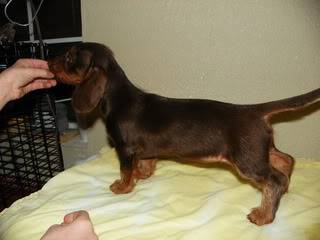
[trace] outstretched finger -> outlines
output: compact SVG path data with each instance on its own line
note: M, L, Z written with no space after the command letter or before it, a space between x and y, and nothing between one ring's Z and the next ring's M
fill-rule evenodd
M49 71L49 70L37 68L20 68L18 69L20 76L24 76L23 78L19 78L19 81L16 81L17 87L23 87L32 82L36 79L50 79L54 77L54 74Z
M19 67L24 67L37 68L48 69L48 65L47 61L39 59L19 59L14 65L14 66Z
M56 85L56 81L54 80L50 80L42 79L44 80L38 79L21 88L20 89L22 95L24 95L30 92L35 90L42 89L50 88Z

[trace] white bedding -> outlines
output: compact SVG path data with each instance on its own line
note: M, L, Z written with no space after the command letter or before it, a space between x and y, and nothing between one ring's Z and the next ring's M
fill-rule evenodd
M163 239L170 240L219 239L242 240L258 239L313 240L320 239L320 161L304 159L297 159L289 191L282 199L275 221L271 224L260 227L250 223L246 218L251 208L260 205L261 193L250 185L239 181L237 177L229 171L221 167L213 168L203 168L166 161L159 162L154 176L146 180L140 181L132 193L124 195L115 195L107 188L119 175L119 165L114 151L105 148L97 158L61 173L49 181L41 190L15 202L12 206L0 213L0 240L38 240L50 225L60 223L65 214L75 210L84 209L88 211L100 240L126 240Z

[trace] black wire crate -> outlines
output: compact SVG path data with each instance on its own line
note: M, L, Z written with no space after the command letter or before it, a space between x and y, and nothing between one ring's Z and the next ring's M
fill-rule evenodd
M44 56L46 59L49 54L49 52L47 44L39 45L41 44L35 43L34 43L12 42L0 42L0 71L5 69L13 64L17 59L22 58L41 58L41 51L43 51Z
M55 104L51 95L44 91L39 91L26 96L20 100L9 103L0 113L0 211L4 208L10 206L12 202L31 193L40 189L47 181L58 173L64 170L63 161L59 139L59 135L55 119ZM46 46L33 43L16 43L0 43L0 71L10 66L19 58L35 58L39 57L39 52L44 50L45 54L49 55Z
M59 134L56 125L52 98L48 94L40 93L35 93L21 100L8 105L1 113L0 118L0 210L8 206L14 201L33 192L38 190L51 178L60 172L64 170L63 162L59 140Z

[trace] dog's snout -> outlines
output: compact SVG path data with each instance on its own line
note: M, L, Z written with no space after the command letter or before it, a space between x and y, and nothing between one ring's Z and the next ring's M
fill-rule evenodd
M48 66L50 71L55 74L58 72L62 71L63 69L63 65L61 61L61 57L58 57L48 60Z

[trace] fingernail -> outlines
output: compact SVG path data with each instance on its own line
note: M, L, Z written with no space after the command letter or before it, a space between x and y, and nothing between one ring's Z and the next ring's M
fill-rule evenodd
M51 72L48 72L48 76L49 78L53 78L54 76L55 75Z

